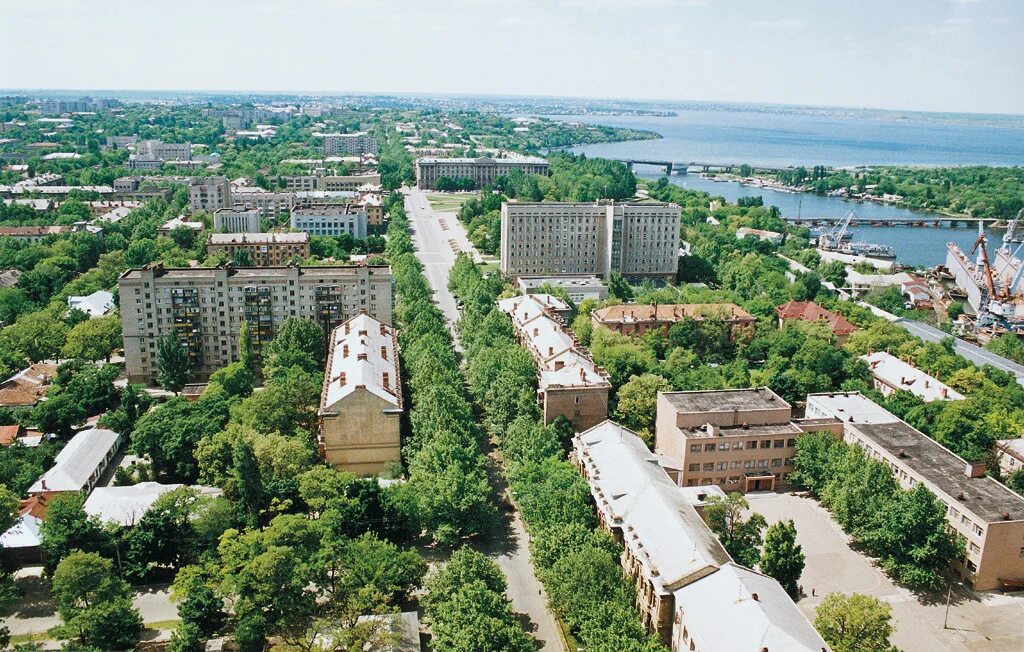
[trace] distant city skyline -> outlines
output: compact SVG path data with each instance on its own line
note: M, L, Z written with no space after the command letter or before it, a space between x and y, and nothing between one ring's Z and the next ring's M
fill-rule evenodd
M1024 52L1017 43L1024 20L1024 4L1010 0L919 0L850 2L710 0L396 0L385 7L369 0L285 2L279 0L150 2L53 0L46 3L4 3L6 52L22 54L20 62L0 68L0 87L20 89L157 90L532 96L755 103L978 113L1024 114Z

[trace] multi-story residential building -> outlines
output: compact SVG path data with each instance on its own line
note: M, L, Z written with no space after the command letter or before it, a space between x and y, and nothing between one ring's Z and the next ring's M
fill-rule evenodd
M760 388L705 391L661 392L657 398L656 435L655 451L669 460L670 474L679 486L717 485L727 492L772 490L788 484L787 475L794 470L793 460L797 438L805 432L826 431L838 438L842 435L842 425L836 418L794 419L790 405L766 386Z
M248 260L245 264L261 267L278 266L286 264L294 257L305 258L309 256L309 235L305 233L211 233L207 238L207 254L222 253L234 261L236 254L243 254Z
M1024 577L1024 499L995 479L987 476L984 462L968 462L858 393L827 393L808 395L806 414L810 417L835 417L842 422L844 440L860 447L871 457L889 466L900 485L908 489L922 482L945 506L949 529L964 543L965 556L954 563L953 571L975 590L986 590L1004 587L1004 583L1016 584Z
M378 145L376 137L363 131L351 133L328 133L320 134L324 140L324 150L325 156L338 156L368 154L378 154Z
M535 275L595 274L607 279L613 272L628 277L653 277L674 280L677 273L679 239L680 209L679 205L654 202L626 203L604 200L592 203L547 202L537 203L506 202L501 205L501 271L508 276Z
M380 174L366 174L362 175L331 175L323 176L311 175L283 176L279 178L284 181L286 189L292 191L302 191L306 192L318 190L332 192L356 192L365 186L378 186L380 182Z
M367 226L368 222L366 210L350 204L306 204L295 207L290 213L290 227L316 236L336 236L347 234L355 238L367 238Z
M258 233L262 231L262 219L259 210L248 210L233 208L222 208L214 211L214 230L220 232L243 233Z
M191 211L203 211L212 213L220 209L232 207L232 190L229 180L221 175L216 177L196 178L191 179L189 183L189 207Z
M828 652L828 646L777 581L734 562L683 492L678 489L638 435L613 422L606 421L574 437L572 457L588 483L600 523L623 547L621 561L625 573L636 585L636 607L645 626L658 635L665 646L674 651L715 652L751 651Z
M600 301L606 298L608 294L608 287L598 276L581 274L580 275L540 276L519 276L517 280L517 286L527 294L539 293L543 287L548 286L557 289L564 290L570 299L577 304L587 299L592 299Z
M270 267L166 268L155 265L139 269L131 269L122 274L118 282L127 375L131 382L153 383L157 374L156 354L158 338L168 333L175 333L192 360L195 376L203 378L239 358L238 333L243 321L248 322L255 352L259 355L263 345L269 342L284 321L290 317L301 317L317 321L327 335L338 325L363 310L386 324L392 319L392 284L390 268L385 266L317 267Z
M673 324L688 319L700 322L707 320L718 320L730 326L732 340L747 339L752 336L756 320L750 313L732 303L712 304L622 304L594 310L590 315L593 326L603 326L621 334L630 335L641 335L650 330L658 330L665 335Z
M295 203L295 194L290 192L271 192L258 187L242 186L231 186L231 204L234 208L242 210L257 210L262 217L268 219L275 219L290 211Z
M437 180L441 178L472 180L478 188L493 184L500 177L506 176L513 170L518 170L527 175L546 175L550 172L547 160L542 158L525 156L510 158L447 158L425 157L416 160L415 165L417 187L421 189L435 189Z
M898 391L907 391L927 402L938 400L964 400L964 396L944 383L895 356L883 351L878 351L859 357L868 364L872 375L874 387L886 396Z
M559 416L565 416L579 432L605 420L608 412L608 395L612 387L604 370L594 364L588 353L569 333L553 307L546 300L546 295L526 295L499 300L498 307L511 317L518 341L530 351L538 368L538 402L542 408L545 423L549 423Z
M336 468L360 475L376 474L401 462L400 416L403 410L398 352L397 333L392 327L365 314L358 314L333 330L329 340L329 353L318 415L320 428L319 439L320 450L327 462Z
M192 147L191 143L166 143L159 140L145 140L137 143L136 148L137 155L144 157L149 157L164 160L188 160L192 158Z
M807 301L790 301L775 308L780 328L790 323L796 322L825 323L831 331L834 337L836 346L840 346L845 343L856 329L843 315L830 311L813 302Z

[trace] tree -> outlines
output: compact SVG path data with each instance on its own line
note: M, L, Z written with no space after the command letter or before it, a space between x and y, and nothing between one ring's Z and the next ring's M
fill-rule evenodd
M769 526L765 534L763 549L759 563L759 567L761 571L779 581L788 594L795 600L799 598L799 592L798 581L804 568L805 558L801 546L796 543L796 530L792 520L777 522Z
M758 513L752 513L749 519L745 519L743 513L750 508L747 501L739 492L731 492L725 498L715 497L710 498L705 509L704 517L712 531L718 536L727 552L740 564L752 567L758 563L762 541L762 532L767 525L764 517Z
M244 438L240 438L235 443L232 454L234 469L234 478L236 483L241 520L253 527L257 524L263 507L264 493L258 464L251 444Z
M65 638L73 638L84 645L105 649L117 649L134 648L143 623L138 611L132 604L129 585L114 575L112 562L98 554L75 551L60 562L53 574L52 592L63 623L54 629L54 633Z
M885 651L890 649L889 637L894 629L891 623L891 605L871 596L855 593L848 596L838 593L827 594L817 608L814 626L835 652Z
M17 494L11 491L4 485L0 484L0 531L5 532L15 524L20 504ZM20 597L20 593L14 583L13 576L5 569L0 569L0 616L6 616L18 601ZM3 625L0 629L0 645L6 646L10 641L10 629Z
M108 553L113 546L109 535L96 516L88 516L84 509L84 497L78 493L62 493L56 495L48 502L46 518L40 527L41 548L44 554L46 570L52 573L60 561L67 557L75 550L89 552Z
M33 410L33 416L39 429L44 432L54 434L66 439L71 437L74 431L74 426L83 423L88 415L72 395L61 393L37 405Z
M239 332L239 360L242 364L251 374L255 374L256 370L255 368L253 344L248 321L243 320Z
M62 355L66 358L79 358L92 361L102 359L109 361L111 353L122 345L121 324L119 315L115 314L89 319L78 324L72 328L62 349Z
M654 426L657 409L657 396L659 392L666 392L672 389L670 383L661 376L649 372L632 378L619 388L616 398L615 418L623 425L639 433L648 444L652 443Z
M619 273L613 272L610 276L608 284L609 295L621 301L630 301L633 297L633 289L627 281Z
M1024 497L1024 469L1017 469L1008 475L1005 481L1006 486Z
M187 353L173 332L170 332L158 339L157 348L158 381L165 390L178 394L184 387L192 373L192 363Z
M305 318L291 317L284 322L272 341L267 346L263 354L284 360L291 360L296 356L307 356L312 362L313 369L322 370L324 366L326 341L324 332L320 325L313 321ZM272 366L283 366L279 361Z

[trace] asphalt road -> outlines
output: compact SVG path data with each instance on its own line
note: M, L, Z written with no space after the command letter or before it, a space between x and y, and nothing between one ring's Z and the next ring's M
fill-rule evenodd
M957 353L978 366L989 365L1001 370L1016 375L1018 383L1024 385L1024 367L1008 359L957 337L955 347ZM937 342L950 335L929 325L906 319L899 319L893 322L917 337L930 342Z
M470 252L479 262L479 255L468 240L463 227L452 212L435 212L430 206L424 192L414 189L403 190L406 194L405 208L413 231L413 240L417 256L421 262L436 303L451 327L458 318L458 309L454 297L447 287L450 269L460 251ZM529 620L525 627L541 645L541 650L554 652L563 650L556 623L548 608L543 588L536 576L531 562L528 545L529 539L518 510L513 512L502 535L505 541L483 541L483 551L488 552L504 573L508 581L507 594L514 610ZM495 481L501 483L499 490L505 489L502 479Z

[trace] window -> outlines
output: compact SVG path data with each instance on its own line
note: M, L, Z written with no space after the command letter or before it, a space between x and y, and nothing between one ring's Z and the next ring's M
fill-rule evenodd
M709 443L711 444L705 444L704 447L704 451L707 452L712 452L714 451L716 447L714 443Z
M773 467L777 467L782 466L783 461L782 458L773 458L771 462L771 466Z
M730 444L727 442L720 442L718 446L718 450L722 451L726 451L730 449Z
M719 462L717 465L717 470L722 471L727 469L728 467L728 463L726 462Z
M705 463L703 466L703 470L706 471L710 471L714 470L715 466L714 463Z
M788 439L786 443L787 447L791 448L795 447L796 443L796 439Z
M736 460L738 461L732 461L730 465L730 468L734 469L738 469L741 465L740 461Z
M744 447L744 442L734 442L733 447L734 450L742 450Z
M743 468L754 468L755 464L755 460L745 460L743 464Z
M760 443L760 448L762 449L766 449L770 448L772 444L770 440L762 440Z
M689 464L688 467L688 471L691 472L695 472L700 470L700 465L698 464Z
M700 453L703 447L699 444L694 444L690 446L690 452L693 453Z
M785 445L785 440L781 439L774 441L774 448L783 448Z
M757 447L757 442L755 441L747 441L746 444L747 449L756 449Z

